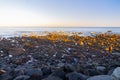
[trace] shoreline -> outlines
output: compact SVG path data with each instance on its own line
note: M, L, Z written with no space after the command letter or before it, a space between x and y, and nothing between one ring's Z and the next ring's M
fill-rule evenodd
M24 35L20 37L16 37L4 38L0 40L0 79L3 80L18 80L18 78L27 78L24 80L70 80L70 78L74 78L77 77L81 79L79 80L93 80L88 78L99 75L107 75L108 78L112 80L111 77L113 78L112 75L116 75L112 72L118 67L120 67L119 61L120 59L120 34L116 34L109 32L101 34L94 34L90 36L81 36L77 34L72 34L74 35L69 36L69 34L65 34L64 32L58 33L52 32L48 32L47 35L40 36L36 34ZM71 75L75 75L75 77L73 76Z

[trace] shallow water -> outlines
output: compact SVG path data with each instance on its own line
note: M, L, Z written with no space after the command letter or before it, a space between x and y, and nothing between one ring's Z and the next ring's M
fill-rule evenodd
M107 32L108 30L112 30L113 33L116 33L120 34L120 27L78 27L80 28L76 27L70 27L64 28L66 27L53 27L55 28L51 27L53 28L47 27L29 27L25 28L27 27L22 28L24 27L20 27L14 28L16 27L12 28L14 27L8 28L4 28L6 27L2 28L4 27L0 28L0 33L1 37L5 37L20 36L22 34L28 34L32 32L37 32L52 31L60 31L75 32L83 32L87 34L87 33L92 32Z

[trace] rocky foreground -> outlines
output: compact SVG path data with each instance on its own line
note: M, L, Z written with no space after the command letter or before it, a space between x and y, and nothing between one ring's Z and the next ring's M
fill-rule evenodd
M106 34L100 34L92 36L80 36L76 35L70 36L64 34L60 35L61 34L50 33L49 35L43 36L38 36L34 35L18 37L8 38L7 39L3 38L0 39L0 80L120 80L120 35L116 34L104 33Z

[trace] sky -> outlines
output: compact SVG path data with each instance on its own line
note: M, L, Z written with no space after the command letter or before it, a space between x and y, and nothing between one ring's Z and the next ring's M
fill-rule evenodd
M91 27L120 27L120 0L0 0L0 27L8 27L19 26L23 27L24 26L36 26L45 27L43 26L52 27Z

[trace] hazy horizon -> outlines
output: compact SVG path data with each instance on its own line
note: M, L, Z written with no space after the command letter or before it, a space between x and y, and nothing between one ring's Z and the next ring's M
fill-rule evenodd
M120 0L81 0L42 0L0 0L0 27L34 27L32 26L39 27L120 27Z

